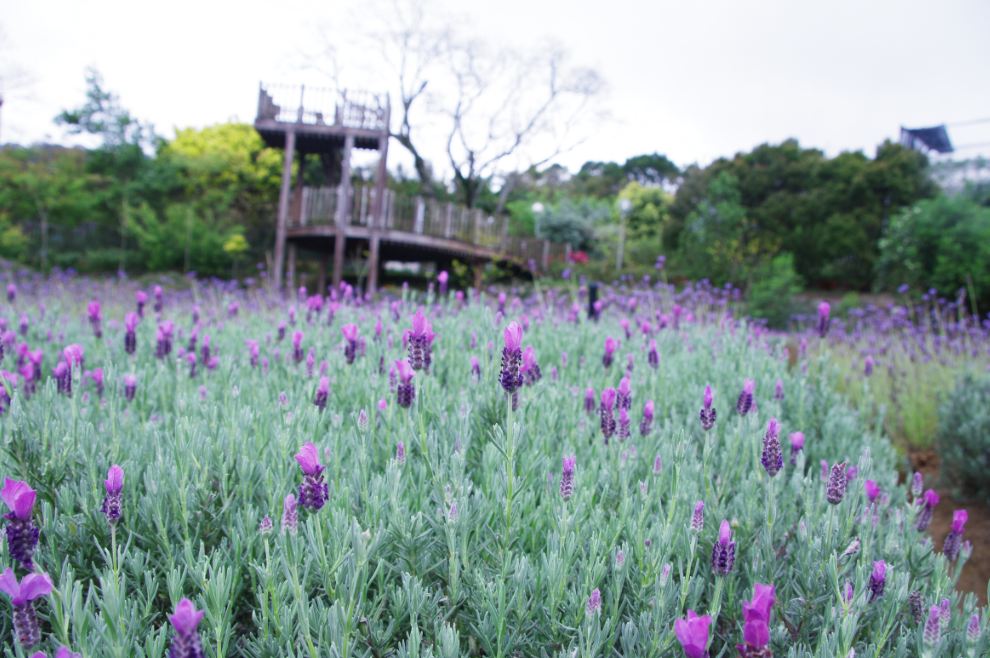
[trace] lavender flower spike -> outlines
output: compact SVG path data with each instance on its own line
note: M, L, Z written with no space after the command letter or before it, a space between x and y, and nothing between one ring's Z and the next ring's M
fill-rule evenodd
M407 408L411 407L415 397L415 390L412 381L414 375L414 371L406 360L397 360L395 364L399 380L396 388L397 398L397 403L400 407Z
M35 611L33 601L37 599L50 594L52 590L52 582L47 573L29 573L19 583L12 569L8 567L0 576L0 590L9 596L14 609L13 618L13 630L19 644L26 649L39 643L41 638L41 632Z
M323 507L328 497L328 487L323 478L323 468L319 461L319 453L314 443L305 443L295 457L304 476L303 482L299 485L298 502L304 507L313 511L317 511Z
M595 588L592 592L587 601L586 608L587 614L590 615L600 613L601 605L601 594L599 589Z
M109 468L105 484L106 494L103 500L101 510L107 519L108 523L112 526L116 524L121 517L122 511L122 491L124 480L124 470L118 465L114 464Z
M705 505L704 502L700 500L696 502L692 515L690 526L691 533L698 534L703 530L704 524L704 509Z
M522 386L522 377L519 372L522 358L522 343L523 329L518 323L513 321L508 324L503 333L504 343L500 376L500 383L505 392L511 395Z
M939 643L941 632L940 626L941 614L939 606L935 605L930 607L928 616L924 626L923 635L924 643L928 646L933 647Z
M794 432L789 435L790 451L790 461L791 465L795 465L797 460L797 455L803 450L805 439L803 432Z
M655 413L655 406L653 400L647 400L644 406L642 419L640 425L640 436L647 436L651 431Z
M717 416L716 409L712 406L713 396L710 385L706 385L703 400L703 406L699 415L703 430L708 431L714 426Z
M783 460L780 441L779 440L779 425L776 418L771 418L768 425L763 441L763 449L761 459L761 463L769 476L774 477L781 469L783 465Z
M723 520L720 526L719 535L717 540L713 547L711 562L713 571L716 575L725 576L729 574L733 569L734 565L736 544L732 539L731 527L727 520Z
M286 495L283 504L283 513L281 521L281 530L283 534L287 532L294 535L297 531L298 523L298 518L297 503L295 495L290 493Z
M675 636L682 647L685 658L708 658L707 646L709 641L709 630L713 619L709 615L698 616L695 611L688 609L686 618L675 619L674 628Z
M943 554L950 560L954 560L958 557L962 544L962 539L965 526L968 520L968 512L964 509L960 509L953 512L953 518L950 530L944 541L943 548Z
M12 480L7 478L0 494L3 501L11 511L3 517L7 520L6 530L8 550L12 558L19 563L27 571L32 571L34 566L32 560L33 554L38 542L40 530L34 523L32 518L33 508L36 498L36 492L23 481Z
M575 455L571 455L562 457L562 473L560 487L560 495L566 501L573 495L573 483L576 463L576 459Z
M745 416L753 407L753 401L755 386L755 381L751 379L745 379L743 388L737 400L737 404L736 409L738 414Z
M934 509L938 504L940 500L939 495L932 489L927 489L919 502L921 508L918 513L916 527L918 531L926 531L931 522Z
M430 321L423 313L422 309L418 309L412 320L412 327L408 335L408 349L409 363L413 370L423 370L428 373L432 360L432 344L435 338Z
M830 306L828 302L822 301L818 306L818 332L820 337L824 338L828 331L830 323Z
M204 615L204 611L197 611L194 604L188 598L183 598L176 606L174 613L168 617L175 632L169 651L168 658L203 658L204 654L197 628Z
M882 560L873 562L873 567L869 581L870 597L870 601L877 599L883 595L886 583L887 564Z
M609 387L603 390L601 396L601 404L600 408L601 426L602 433L607 444L609 439L614 435L616 428L616 422L614 416L614 407L617 394L614 388Z
M847 467L846 462L838 462L832 466L829 475L826 486L826 497L829 503L835 505L839 504L842 500L846 491L847 483L846 471Z

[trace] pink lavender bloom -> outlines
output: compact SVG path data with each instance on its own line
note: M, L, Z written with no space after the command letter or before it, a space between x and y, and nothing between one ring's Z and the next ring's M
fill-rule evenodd
M797 456L803 449L805 441L805 435L801 432L794 432L789 435L789 440L791 452L790 453L790 461L791 465L796 465Z
M618 440L623 441L630 437L630 429L631 423L628 410L624 408L619 408L619 415L617 427Z
M101 306L99 301L93 300L88 303L87 310L88 319L94 332L94 336L98 339L102 337L102 330L101 326L102 320Z
M422 370L428 373L432 360L432 344L435 338L430 322L423 313L422 309L418 309L412 320L412 327L409 333L408 354L408 361L413 370Z
M522 358L521 342L523 333L523 329L518 323L513 321L508 324L503 333L504 343L500 376L500 383L503 389L510 395L516 392L522 386L522 377L519 372Z
M950 560L954 560L958 557L962 544L962 539L965 526L968 520L968 512L964 509L960 509L954 511L950 530L945 539L943 545L943 554Z
M358 353L359 333L358 327L353 322L342 326L341 331L346 341L345 350L345 359L348 364L353 364Z
M646 436L651 432L655 411L654 400L647 400L644 406L642 419L640 425L640 432L641 436Z
M204 654L197 628L204 615L204 611L198 611L192 601L184 597L178 603L173 614L169 616L169 621L173 627L174 634L169 651L168 658L203 658Z
M283 504L283 512L281 520L281 533L296 534L298 523L298 518L297 503L295 495L291 493L285 496Z
M170 321L166 321L159 324L156 333L156 358L163 359L172 353L173 341L174 324Z
M622 378L616 392L616 402L619 409L631 409L631 399L632 395L630 378L627 376Z
M781 379L777 379L774 390L774 399L780 401L784 399L784 392L783 383Z
M160 313L163 308L163 291L161 286L156 285L153 289L153 294L155 301L153 308L156 313Z
M617 350L619 344L617 340L610 336L605 339L602 361L604 367L609 368L613 363L615 351Z
M525 385L531 385L542 379L542 373L535 356L535 349L531 346L527 346L522 353L522 361L519 369L519 373Z
M871 504L876 501L880 493L880 489L876 482L868 479L864 481L864 490L868 500Z
M771 609L775 602L775 586L755 583L752 600L742 602L744 627L743 632L744 644L737 644L737 649L743 658L756 658L770 655L768 647L770 640L769 626Z
M313 398L313 404L320 408L321 411L327 407L327 399L330 395L330 377L320 377L320 381L316 388L316 394Z
M820 337L824 338L828 331L830 323L830 306L828 302L822 301L818 306L818 332Z
M585 411L590 414L594 412L597 406L596 401L597 396L594 388L588 386L585 391L584 404Z
M125 398L128 402L133 401L136 393L137 377L132 374L123 375L124 392Z
M136 350L136 328L140 321L139 316L134 313L128 313L125 318L125 335L124 339L125 347L125 352L130 355L134 354Z
M299 487L298 501L303 507L316 512L323 507L328 497L328 485L324 482L323 473L323 467L319 462L319 452L313 443L309 442L303 445L295 456L304 477Z
M676 619L674 626L675 635L682 648L686 658L707 658L708 654L707 649L709 638L709 630L712 620L709 615L699 616L692 610L688 610L686 618Z
M695 504L690 523L690 531L695 534L700 534L704 527L704 511L705 503L699 500Z
M736 409L738 414L745 416L753 407L754 403L754 399L755 381L751 379L745 379L743 388L737 400L737 404Z
M40 531L33 521L33 510L36 498L36 492L25 482L6 478L4 486L0 493L0 497L11 511L2 518L7 519L6 530L9 555L27 571L33 571L32 557L38 542Z
M249 360L251 367L257 367L259 360L260 349L258 341L251 339L247 339L245 342L249 355Z
M588 615L591 615L599 613L601 608L601 594L599 589L595 588L589 597L586 604L586 611Z
M449 276L447 271L442 271L438 274L437 278L439 289L439 293L444 296L447 292Z
M614 416L614 407L617 394L614 388L608 387L603 390L601 396L600 414L601 422L601 428L606 444L610 438L614 435L616 428L616 422Z
M736 543L732 539L731 528L727 520L723 520L720 526L718 538L713 547L711 562L713 571L716 575L725 576L729 574L733 569L735 558Z
M710 385L706 385L703 398L703 406L700 412L699 416L703 430L708 431L713 427L716 421L717 415L716 409L712 406L713 400L712 390Z
M873 567L869 581L870 597L870 602L882 596L885 588L887 575L887 564L882 560L873 562Z
M918 513L916 527L918 531L926 531L932 520L933 511L940 501L939 495L932 488L925 491L923 496L919 503L921 507Z
M50 577L45 573L29 573L19 583L12 569L8 567L0 576L0 590L9 596L14 609L13 618L13 625L14 635L21 646L25 648L29 648L39 643L41 638L41 632L34 607L34 601L51 593L53 586Z
M398 381L396 390L397 394L397 403L400 407L407 408L411 407L415 397L415 390L412 381L415 372L406 360L396 360L395 365L398 377Z
M655 369L659 367L659 355L655 338L651 339L649 343L648 360L648 364ZM647 332L650 325L646 324Z
M108 469L107 478L105 484L106 493L101 506L101 511L106 517L108 522L111 526L115 525L120 520L122 513L122 490L124 482L124 470L118 465L114 464Z
M474 376L476 380L480 380L481 374L479 361L477 357L471 355L470 360L470 366L472 375Z
M58 392L67 395L71 395L72 391L72 383L71 370L67 364L63 361L59 361L55 366L52 373L57 385Z
M143 318L144 308L147 302L148 296L144 291L139 290L135 292L135 296L136 308L138 316Z
M292 340L293 352L293 358L296 363L300 363L304 358L304 353L302 348L303 332L298 330L293 332Z
M783 465L783 460L779 436L779 425L776 418L771 418L768 425L763 441L763 449L761 457L761 463L769 476L774 477L781 469Z
M847 486L847 482L846 472L847 466L845 462L838 462L832 465L826 485L826 498L829 503L835 505L839 504L843 499Z
M929 610L929 614L924 626L923 635L924 642L928 647L933 647L939 643L941 632L940 626L941 616L941 612L938 605L932 605Z
M560 487L560 495L566 501L572 496L573 490L573 483L576 464L576 455L571 455L562 457L562 473Z

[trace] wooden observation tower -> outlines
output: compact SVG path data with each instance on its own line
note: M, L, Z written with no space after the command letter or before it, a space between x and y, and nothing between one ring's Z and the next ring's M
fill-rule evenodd
M290 227L304 226L314 203L329 211L336 229L326 236L332 245L333 260L332 281L336 287L341 281L347 244L349 219L354 201L354 191L351 181L351 157L355 148L379 152L372 191L362 197L363 211L373 219L381 218L385 193L390 116L388 96L361 92L261 84L255 128L268 146L285 150L278 210L273 273L275 288L281 289L285 273L291 286L295 284L296 243L289 241ZM306 155L318 154L330 187L318 189L324 194L310 194L311 190L304 187ZM368 243L368 290L373 293L376 289L379 267L379 240L373 228L379 223L372 220L369 224ZM319 249L325 253L321 263L321 288L324 293L328 250ZM293 166L297 152L299 165L293 185ZM333 190L335 199L326 199L326 190Z

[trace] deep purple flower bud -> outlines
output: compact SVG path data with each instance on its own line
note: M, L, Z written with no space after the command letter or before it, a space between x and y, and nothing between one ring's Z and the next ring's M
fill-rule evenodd
M303 332L298 330L293 332L292 340L293 352L293 358L296 363L300 363L305 357L302 347L302 341L304 336Z
M576 459L575 455L571 455L562 457L562 473L560 487L560 495L565 501L569 499L573 492L573 483L576 463Z
M412 382L414 371L406 360L399 360L395 362L398 379L396 390L397 396L397 403L400 407L407 408L411 407L415 397L415 390Z
M156 358L163 359L172 353L173 341L174 324L170 321L166 321L159 324L156 333Z
M94 332L94 336L98 339L102 337L102 331L101 327L102 317L100 301L93 300L88 303L87 310L88 319Z
M12 569L8 567L0 576L0 590L9 596L14 609L13 620L13 630L19 644L26 649L38 644L41 638L41 631L35 611L33 601L37 599L50 594L52 590L52 582L47 573L29 573L19 583Z
M616 392L616 402L619 409L631 409L631 383L628 376L622 378Z
M121 517L122 511L122 489L124 481L124 471L120 466L115 464L110 467L105 482L106 493L102 503L101 510L110 525L115 525Z
M887 564L882 560L873 562L873 567L869 581L870 601L877 599L883 595L886 583Z
M954 560L958 557L962 544L962 539L966 522L968 521L968 512L964 509L954 510L953 518L950 530L945 539L943 545L943 554L950 560Z
M591 615L599 613L601 608L601 596L599 588L595 588L589 597L586 604L586 611L588 615Z
M270 534L273 530L273 522L270 516L266 514L263 518L259 524L258 530L259 534L266 535Z
M824 338L827 334L830 323L830 306L828 302L822 301L818 306L818 332L821 338Z
M791 452L790 455L790 461L791 465L796 464L797 455L800 453L804 446L805 440L805 435L801 432L794 432L789 435L789 440Z
M329 377L321 376L319 380L314 399L314 403L321 411L325 408L327 404L330 387Z
M605 339L604 350L602 361L604 367L608 368L612 365L614 358L614 354L618 347L618 341L610 336Z
M703 530L704 524L704 509L705 505L704 502L700 500L696 502L692 515L690 526L691 533L699 534Z
M751 379L745 379L743 388L737 400L737 404L736 409L738 414L745 416L753 407L753 399L755 387L755 381Z
M512 394L522 386L522 377L519 371L522 358L522 352L521 345L523 330L518 323L513 321L508 324L504 331L504 346L502 356L502 363L500 375L500 384L507 394Z
M655 338L651 339L649 344L648 359L648 364L654 369L658 368L659 364L659 355ZM647 323L647 329L649 326Z
M168 617L174 630L174 634L169 651L168 658L203 658L204 654L197 627L204 615L204 611L197 611L193 602L184 597L176 606L174 613Z
M644 405L642 418L640 426L640 432L641 436L647 436L651 431L654 418L655 409L653 400L647 400Z
M601 422L601 428L606 444L610 438L614 435L616 428L616 424L614 416L614 409L616 397L616 389L609 387L602 391L601 398L600 414Z
M842 599L846 605L850 604L853 600L855 592L853 582L846 580L843 586L841 594Z
M711 562L713 571L716 575L725 576L729 574L733 569L734 565L736 544L732 539L731 528L727 520L723 520L720 526L719 534L718 538L713 547Z
M913 619L916 624L920 624L924 618L923 599L920 591L916 590L910 593L908 597L909 608Z
M585 411L590 414L594 412L597 406L596 401L597 397L594 388L588 386L585 391L584 406Z
M939 642L941 633L940 626L941 613L937 605L930 606L928 617L925 623L923 634L924 643L929 646L936 646Z
M480 380L481 374L479 361L477 357L471 355L470 360L471 373L472 373L476 380Z
M868 479L864 483L864 490L868 500L871 504L876 501L880 493L880 489L876 482Z
M133 313L128 313L125 318L125 336L124 341L126 354L133 355L136 351L136 328L139 322L139 317Z
M712 620L708 615L699 616L692 610L688 610L686 618L675 619L674 629L675 635L684 652L685 658L708 658L707 646L709 641L709 631Z
M418 309L412 320L412 327L408 336L408 357L409 363L413 370L423 370L428 373L432 360L432 346L435 336L430 322L423 313L422 309Z
M136 393L137 380L136 375L128 374L123 376L125 398L128 402L133 401Z
M845 462L839 462L831 466L831 468L826 487L826 497L829 503L835 505L839 504L843 500L847 485L846 470L847 466Z
M708 431L714 426L717 416L716 409L712 407L713 397L712 391L710 385L706 385L703 400L703 406L700 412L699 416L703 430Z
M148 295L143 291L139 290L135 292L135 301L136 305L137 313L139 317L143 317L144 307L147 301Z
M71 370L67 364L63 361L59 361L53 369L53 376L56 381L58 392L67 395L71 395L72 389L72 385Z
M0 497L11 511L3 517L7 520L6 531L9 555L27 571L32 571L34 566L32 560L33 554L38 542L40 531L33 521L33 509L36 498L36 492L25 482L7 478L3 488L0 492Z
M291 534L295 534L298 526L298 518L297 503L295 495L290 493L286 495L283 504L283 512L281 522L281 530L283 534L287 532Z
M934 509L938 505L940 498L938 494L932 488L925 491L923 496L919 503L921 507L918 512L916 527L918 531L926 531L931 522Z
M318 450L313 443L305 443L295 457L304 476L303 481L299 486L298 501L300 505L312 511L317 511L323 507L328 497L328 485L324 482L322 466L319 462Z
M783 465L783 460L780 441L779 440L779 425L776 418L771 418L768 425L763 441L763 449L761 457L761 463L769 476L774 477L781 469Z

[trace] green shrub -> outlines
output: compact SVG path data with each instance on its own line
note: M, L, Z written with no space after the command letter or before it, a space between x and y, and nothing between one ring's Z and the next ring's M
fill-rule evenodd
M766 320L769 327L782 328L786 326L794 309L794 296L802 290L801 281L795 270L793 255L786 253L777 256L771 261L760 266L756 270L748 292L748 312L751 317Z
M990 480L987 475L990 464L990 375L975 376L968 374L958 379L954 388L945 398L940 406L937 440L937 447L941 461L941 475L943 482L958 494L990 500Z

